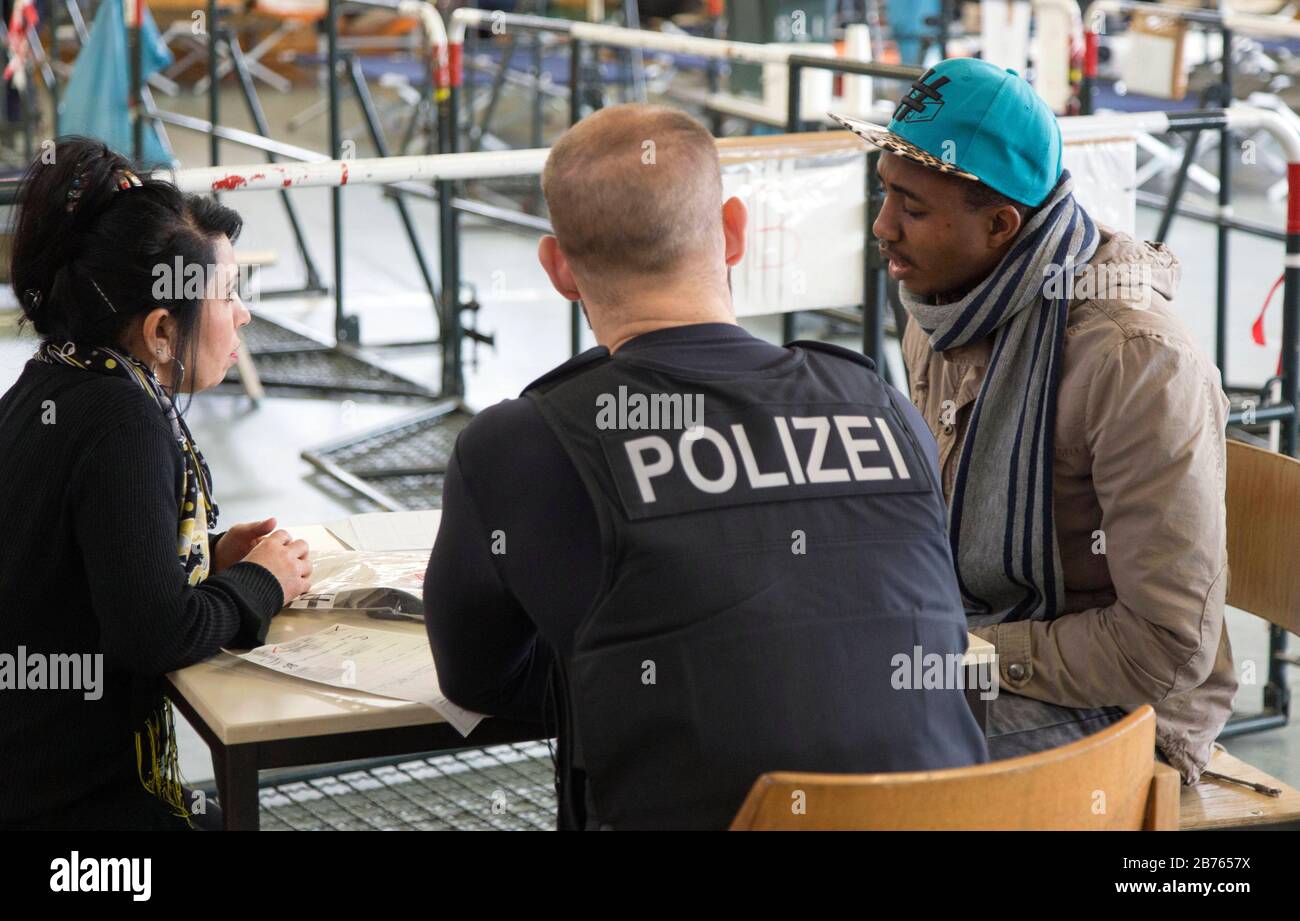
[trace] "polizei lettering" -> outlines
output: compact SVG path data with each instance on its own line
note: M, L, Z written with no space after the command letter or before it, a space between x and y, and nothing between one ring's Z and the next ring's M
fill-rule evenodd
M679 433L649 434L604 443L628 513L634 517L676 513L690 508L863 492L906 492L927 488L911 443L887 411L873 412L775 415L751 412L734 419L711 419Z

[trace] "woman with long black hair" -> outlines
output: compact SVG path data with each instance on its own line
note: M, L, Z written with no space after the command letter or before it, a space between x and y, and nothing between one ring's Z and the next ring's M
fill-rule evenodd
M273 614L310 585L307 547L267 520L214 533L217 514L211 475L177 405L181 398L218 384L236 358L239 328L251 319L237 291L238 274L232 247L243 225L238 214L208 198L182 194L169 182L136 173L131 162L93 140L67 137L31 166L24 179L13 238L12 282L26 318L40 337L39 348L0 402L0 804L0 827L139 829L187 828L189 803L180 784L170 706L162 693L162 675L211 656L223 647L260 644Z

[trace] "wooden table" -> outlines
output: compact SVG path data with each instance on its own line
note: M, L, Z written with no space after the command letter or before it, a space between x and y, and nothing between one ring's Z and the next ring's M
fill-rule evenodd
M269 769L534 740L546 736L540 723L487 718L466 738L425 705L306 681L252 664L225 652L210 659L167 675L171 699L210 747L226 830L258 829L258 771ZM338 622L374 629L377 622L362 615L341 612L285 609L273 619L267 635L267 643L287 642ZM314 551L344 547L322 526L288 527L293 535L307 540ZM423 625L383 620L382 630L424 634Z
M310 682L258 666L223 652L210 659L169 674L170 698L210 747L226 830L255 830L259 827L258 774L260 770L536 740L547 737L542 724L496 718L486 719L466 738L425 705ZM340 622L374 629L376 621L340 611L284 610L271 621L267 643L286 642ZM323 527L287 528L307 540L314 550L342 547ZM991 645L972 635L965 662L971 675L977 655L993 653ZM424 634L424 625L384 620L382 630ZM979 719L984 705L976 688L966 694Z
M535 740L546 736L541 724L493 718L485 720L466 738L425 705L314 683L258 666L223 652L214 658L168 675L171 699L210 747L226 830L258 829L258 774L259 770ZM338 612L285 611L273 620L267 642L284 642L337 622L373 628L375 621ZM421 625L383 621L383 630L424 629Z

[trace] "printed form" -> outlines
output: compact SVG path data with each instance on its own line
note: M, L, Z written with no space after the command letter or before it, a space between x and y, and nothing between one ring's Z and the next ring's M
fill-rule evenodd
M409 634L336 624L320 631L285 643L264 645L244 653L233 653L246 661L290 675L326 685L420 703L430 707L463 735L468 735L484 717L455 705L445 698L440 689L427 638L422 634Z

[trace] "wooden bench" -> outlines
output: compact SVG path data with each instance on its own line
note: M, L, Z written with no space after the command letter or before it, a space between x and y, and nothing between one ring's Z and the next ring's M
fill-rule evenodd
M1216 779L1203 779L1194 785L1182 787L1180 798L1180 830L1204 830L1286 825L1300 829L1300 792L1262 771L1222 750L1217 750L1210 760L1208 770L1283 790L1281 797L1272 797L1243 786Z
M1292 633L1300 633L1300 515L1300 460L1231 440L1227 442L1227 538L1230 575L1227 604L1260 617ZM1211 771L1281 789L1281 797L1271 797L1237 784L1211 778L1182 789L1180 799L1180 828L1188 830L1234 828L1286 824L1300 826L1300 792L1223 750L1216 750L1208 767Z

